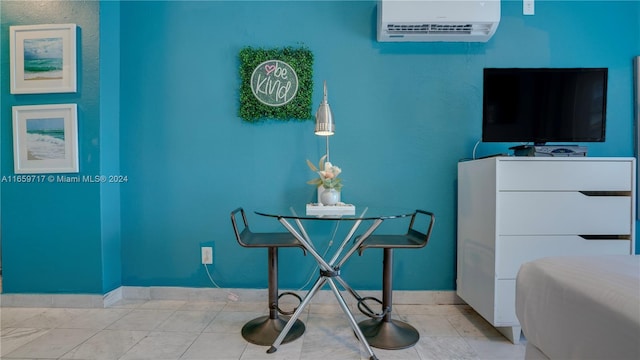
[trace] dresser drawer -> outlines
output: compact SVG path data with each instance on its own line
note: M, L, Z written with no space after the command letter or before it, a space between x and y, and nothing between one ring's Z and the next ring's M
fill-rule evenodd
M543 190L562 191L566 190L589 191L631 191L633 180L633 162L629 160L612 161L584 160L573 160L559 161L555 160L521 161L500 161L498 172L500 174L497 186L499 190L525 190L530 191Z
M587 239L577 236L501 236L497 239L496 250L496 271L498 279L515 279L519 268L523 263L547 256L572 256L595 255L623 255L631 253L631 241L627 239Z
M632 219L632 200L630 196L589 196L579 192L498 192L498 214L497 223L498 235L631 235Z

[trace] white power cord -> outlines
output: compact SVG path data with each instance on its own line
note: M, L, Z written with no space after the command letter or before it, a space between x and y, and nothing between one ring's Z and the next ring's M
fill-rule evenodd
M224 290L224 289L217 284L212 277L209 271L207 264L203 264L209 279L214 286L219 289ZM227 298L232 301L234 301L234 302L239 300L239 296L236 294L227 290L225 290L228 294Z
M472 155L472 159L475 160L476 158L476 152L477 148L481 142L481 140L478 140L475 145L473 149Z

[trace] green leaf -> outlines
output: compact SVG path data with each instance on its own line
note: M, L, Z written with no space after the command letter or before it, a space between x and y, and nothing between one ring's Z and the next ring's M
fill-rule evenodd
M313 164L310 160L307 159L307 164L312 171L317 172L318 170Z

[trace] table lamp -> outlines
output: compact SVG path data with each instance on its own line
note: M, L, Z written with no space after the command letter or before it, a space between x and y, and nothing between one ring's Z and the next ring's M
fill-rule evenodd
M333 135L335 131L335 124L333 118L332 112L328 103L327 98L327 90L326 81L324 81L324 94L323 99L317 110L315 117L316 119L315 134L321 136L325 136L326 140L326 161L330 161L329 154L329 136Z

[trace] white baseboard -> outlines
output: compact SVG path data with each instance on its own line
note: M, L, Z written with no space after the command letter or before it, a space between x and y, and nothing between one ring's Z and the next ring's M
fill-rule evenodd
M100 308L105 307L104 301L104 297L100 295L72 294L2 294L0 297L0 307L47 307L60 308L64 307L71 308Z
M267 289L228 289L206 288L168 287L135 287L123 286L103 295L69 294L0 294L0 307L10 307L99 308L109 307L123 300L172 300L225 302L230 301L253 302L267 301ZM454 291L436 291L421 290L417 291L393 291L393 305L441 305L464 304L463 300L458 297ZM312 303L334 303L335 299L331 290L320 290L313 299ZM374 296L380 298L380 291L360 291L361 296ZM306 291L292 291L303 297ZM344 293L345 299L354 299L350 294ZM291 291L283 289L279 292Z

